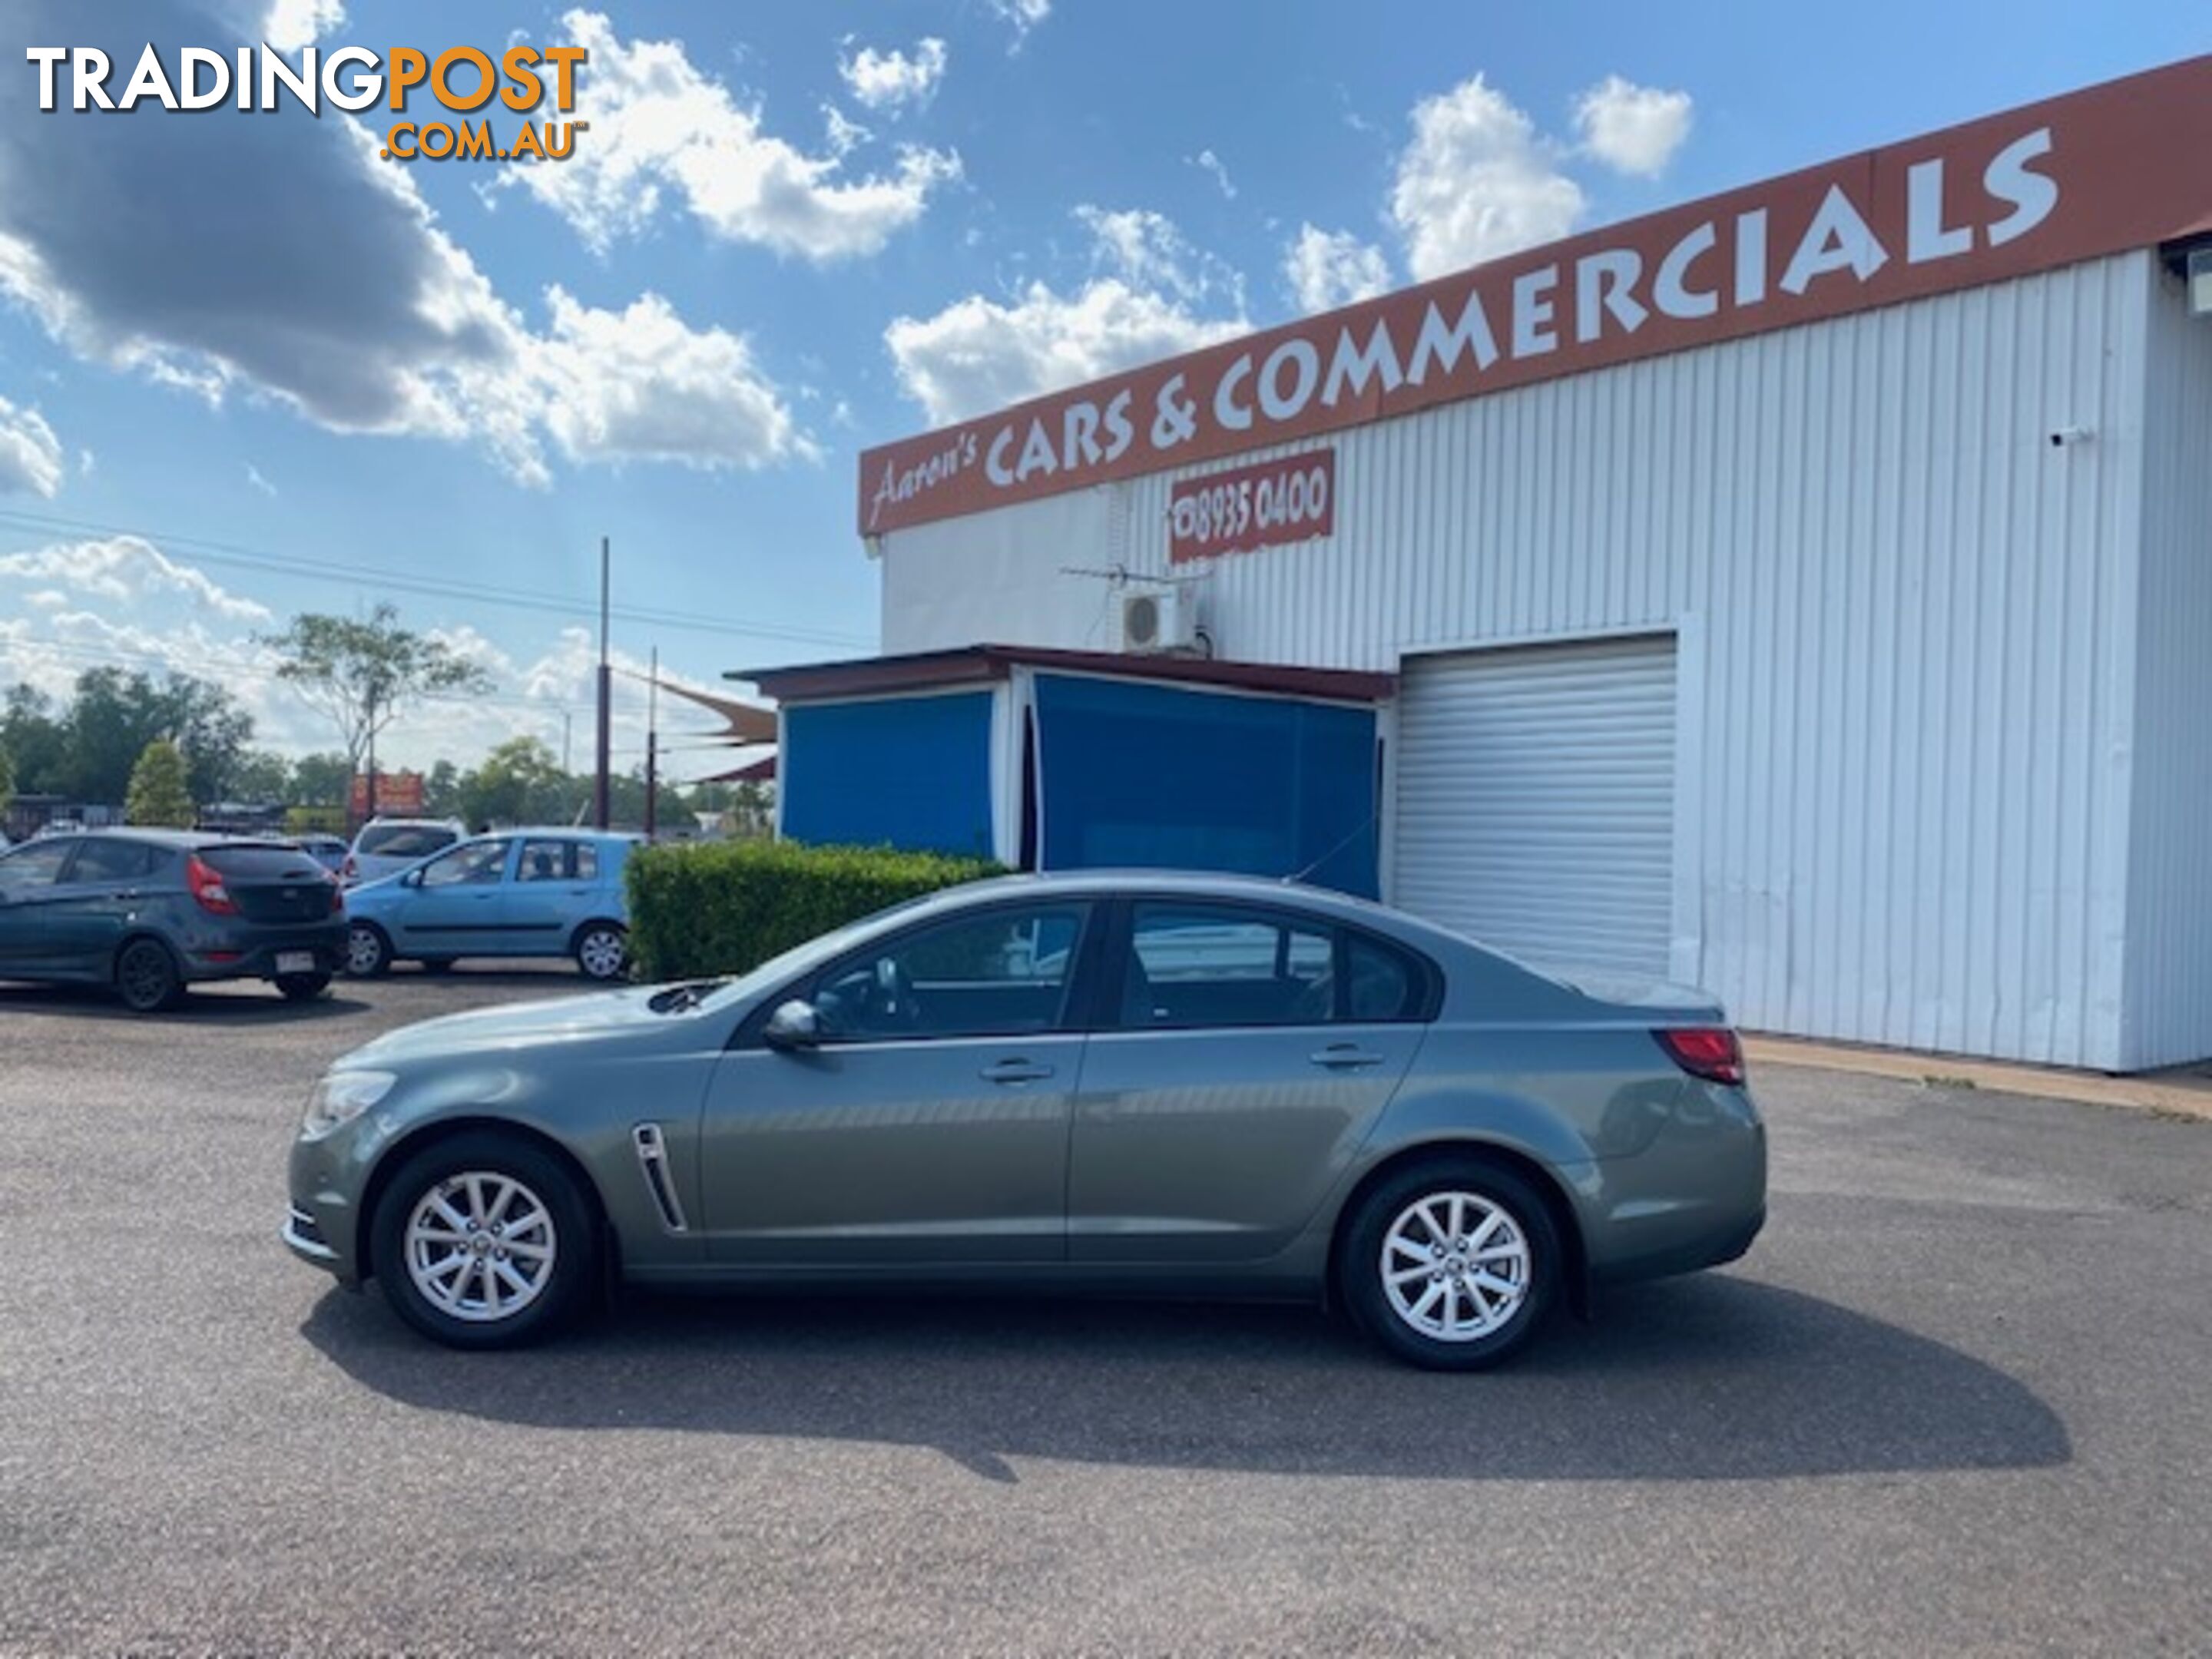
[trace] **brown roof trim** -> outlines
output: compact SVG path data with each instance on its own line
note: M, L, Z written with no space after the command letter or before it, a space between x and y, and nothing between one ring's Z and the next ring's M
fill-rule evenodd
M725 678L753 683L763 695L783 703L829 701L882 694L987 685L1006 678L1015 666L1173 684L1201 685L1327 701L1375 703L1395 696L1396 677L1385 673L1267 664L986 644L952 650L811 665L729 672Z

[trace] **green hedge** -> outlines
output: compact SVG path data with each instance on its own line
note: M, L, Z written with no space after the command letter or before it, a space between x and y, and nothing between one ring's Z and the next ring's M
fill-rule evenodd
M640 848L627 864L631 949L638 974L648 981L742 973L791 947L892 904L962 883L1004 873L1002 867L986 860L873 848L814 846L763 841Z

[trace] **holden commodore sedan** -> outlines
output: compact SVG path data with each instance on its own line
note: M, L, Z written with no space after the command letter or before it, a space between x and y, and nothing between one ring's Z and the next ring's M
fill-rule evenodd
M1559 1304L1585 1307L1593 1285L1692 1271L1740 1256L1764 1221L1766 1147L1735 1036L1711 998L1674 987L1605 987L1548 976L1400 912L1319 890L1229 877L1151 872L1014 877L951 890L841 929L732 981L640 988L448 1018L393 1032L339 1060L315 1088L291 1154L289 1247L350 1287L373 1278L404 1321L455 1347L508 1346L545 1335L584 1310L610 1276L652 1285L882 1289L926 1285L1301 1298L1340 1303L1386 1351L1419 1365L1472 1370L1518 1351Z

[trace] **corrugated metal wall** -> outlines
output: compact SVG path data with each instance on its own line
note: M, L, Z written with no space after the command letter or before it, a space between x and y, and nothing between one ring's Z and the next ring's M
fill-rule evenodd
M1339 434L1337 533L1327 540L1219 561L1201 603L1224 656L1391 669L1404 650L1680 627L1685 807L1675 957L1756 1029L2103 1067L2118 1066L2148 256L2145 252L1543 385ZM885 555L885 649L912 650L1001 638L1095 648L1114 643L1110 587L1090 577L1008 584L1007 568L1103 562L1122 512L1131 567L1165 574L1169 474L896 534ZM2078 427L2090 441L2054 447L2050 434Z
M2212 1054L2212 319L2191 319L2179 282L2154 269L2147 276L2150 290L2136 739L2122 1062L2129 1070L2179 1062Z

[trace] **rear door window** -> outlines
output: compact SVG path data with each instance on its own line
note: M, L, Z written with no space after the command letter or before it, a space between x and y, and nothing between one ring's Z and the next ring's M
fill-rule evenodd
M145 842L94 836L83 842L68 878L73 883L96 883L137 880L150 873L158 849Z
M589 845L564 840L532 840L525 842L516 878L520 882L592 881L597 878L596 850Z
M1313 1024L1328 1021L1334 1006L1332 930L1321 924L1258 911L1194 904L1146 902L1137 904L1121 1006L1121 1024L1127 1026L1211 1027Z

